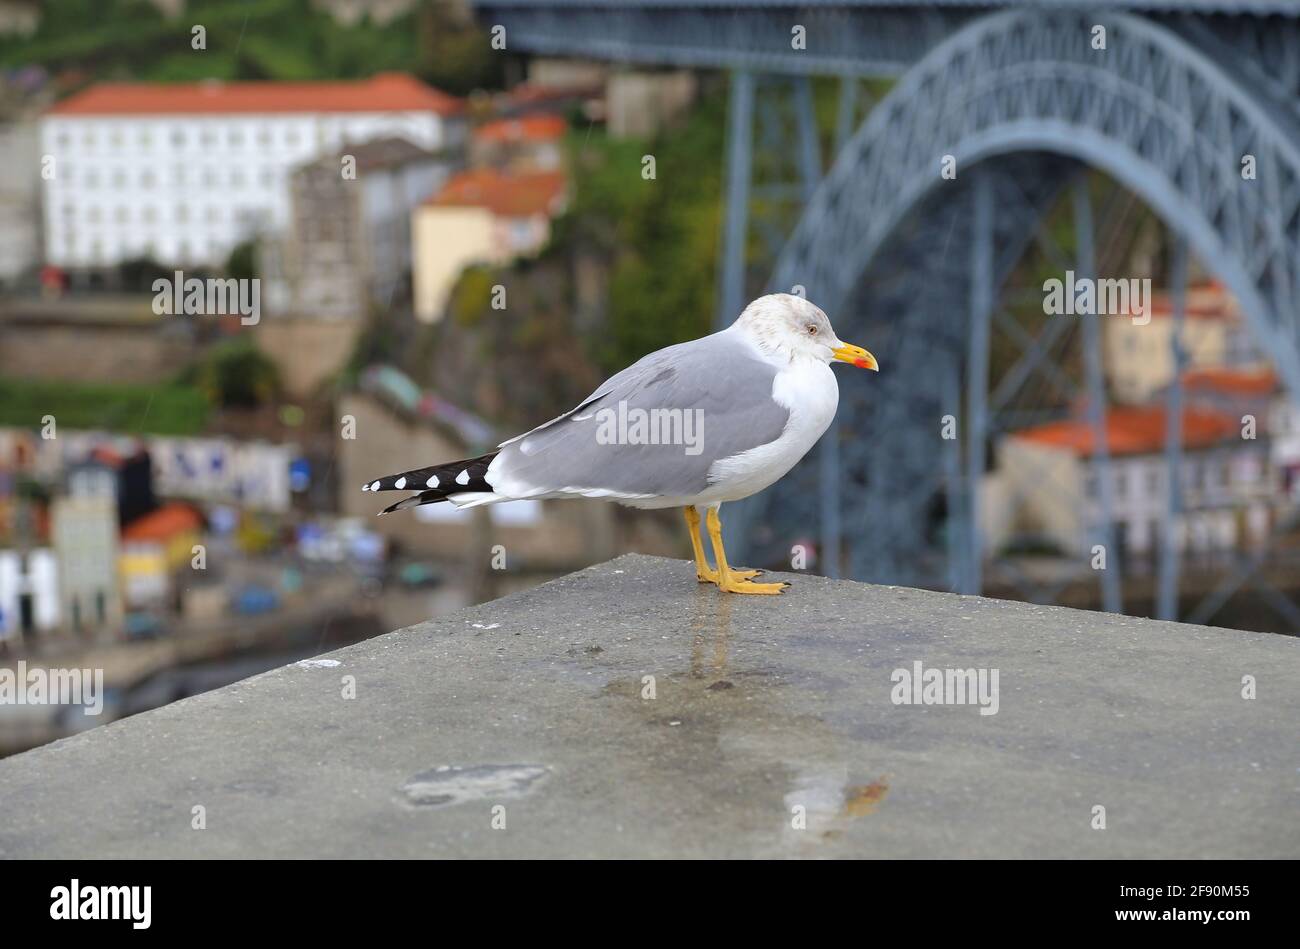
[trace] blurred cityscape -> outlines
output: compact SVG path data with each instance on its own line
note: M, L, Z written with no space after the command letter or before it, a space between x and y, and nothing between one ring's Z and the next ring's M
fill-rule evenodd
M375 475L473 455L568 408L610 373L657 347L708 333L714 325L722 228L727 78L717 73L497 54L465 1L284 0L258 5L190 0L0 1L0 661L105 669L106 713L93 720L78 707L0 705L0 756L545 580L626 551L684 556L677 512L629 512L611 505L523 502L464 513L436 504L384 519L360 485ZM1104 246L1126 275L1157 281L1149 306L1104 323L1106 460L1101 468L1087 404L1055 390L1040 395L1056 416L994 436L979 509L982 548L1079 607L1102 606L1086 561L1097 536L1104 487L1131 611L1152 613L1159 551L1169 541L1184 555L1183 595L1212 591L1243 557L1269 549L1263 568L1279 593L1238 596L1211 617L1216 624L1294 632L1287 609L1269 609L1300 586L1292 518L1300 504L1300 414L1226 288L1193 259L1177 361L1163 226L1139 208ZM1167 540L1169 393L1180 383L1181 509ZM1021 274L1023 319L1043 318L1042 260L1029 260ZM835 88L819 82L813 90L821 135L833 136ZM821 551L815 530L775 538L778 551ZM990 383L997 387L1011 363L995 350ZM985 593L1022 595L991 573ZM752 565L789 568L788 553Z

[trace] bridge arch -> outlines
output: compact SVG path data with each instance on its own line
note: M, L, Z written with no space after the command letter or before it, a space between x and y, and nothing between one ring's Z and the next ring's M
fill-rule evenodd
M940 179L940 159L953 155L959 176L979 162L1014 152L1045 152L1068 156L1102 169L1134 191L1183 234L1237 296L1260 341L1276 344L1282 377L1300 394L1300 354L1296 353L1300 275L1300 142L1288 116L1267 113L1231 76L1176 33L1141 17L1015 10L983 17L938 45L910 71L868 117L819 186L774 269L773 287L801 284L832 312L846 303L855 282L902 220L935 190L955 183ZM1092 27L1105 26L1107 50L1091 49ZM1242 156L1254 155L1257 177L1249 181L1241 175Z
M940 43L907 72L860 126L815 192L773 270L772 289L800 286L835 318L842 336L872 345L882 333L889 341L881 360L886 370L867 404L846 404L840 420L872 440L856 474L878 498L866 506L878 523L846 523L846 531L879 548L865 561L854 548L854 575L911 582L925 580L891 568L923 561L925 543L915 523L920 502L890 504L891 490L918 483L919 473L944 465L940 445L915 436L915 426L934 427L947 398L918 396L916 376L936 360L958 362L968 342L971 291L964 221L971 216L973 182L985 177L1001 222L1011 224L997 235L1012 252L994 269L1004 275L1016 258L1015 245L1063 186L1086 165L1101 169L1142 199L1180 235L1238 299L1248 326L1290 390L1300 398L1300 136L1293 113L1263 105L1239 76L1212 60L1188 36L1141 16L1036 10L1008 10L974 20ZM920 306L882 292L900 248L928 297ZM809 470L759 505L780 505L811 497ZM940 160L947 154L956 160L957 180L940 178ZM1243 155L1254 156L1254 180L1241 174ZM1097 25L1105 28L1106 49L1092 47ZM909 350L914 359L887 364Z

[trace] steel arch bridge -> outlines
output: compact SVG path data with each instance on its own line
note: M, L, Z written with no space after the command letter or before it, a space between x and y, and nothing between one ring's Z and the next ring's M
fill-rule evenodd
M1053 321L1037 337L1010 325L999 307L1000 289L1051 208L1067 199L1073 208L1077 273L1097 275L1092 204L1082 171L1098 168L1154 210L1175 236L1174 274L1185 281L1189 248L1232 291L1254 338L1294 397L1300 395L1300 0L984 3L770 3L763 0L611 0L601 3L518 0L479 4L481 22L504 26L509 49L732 71L727 192L720 316L732 319L748 292L744 247L752 222L754 127L784 99L793 105L787 142L801 214L774 257L768 286L788 291L797 286L831 314L843 337L867 342L887 369L863 394L844 385L837 427L871 434L868 444L828 434L820 455L728 519L733 538L756 548L790 542L786 525L819 523L822 550L844 552L824 565L833 575L842 562L856 577L980 591L988 552L979 535L981 482L991 436L1011 425L1010 395L1036 372L1067 321ZM843 78L835 159L823 174L808 77L821 74ZM1088 411L1100 432L1105 394L1098 320L1081 326ZM1014 337L1025 354L990 392L989 343L995 328ZM1259 560L1243 560L1188 618L1206 620L1253 573ZM1159 613L1176 615L1179 565L1172 542L1160 565ZM898 81L858 124L857 78L889 75ZM1122 609L1118 570L1100 571L1105 608ZM1297 628L1300 609L1270 589L1270 601ZM1171 430L1167 445L1171 473L1180 465L1181 435ZM1110 478L1101 478L1102 523L1111 524ZM939 436L943 417L959 419L957 439ZM1170 418L1180 417L1178 384L1170 389ZM804 30L805 48L790 44L794 26ZM934 531L936 500L944 527ZM1241 173L1247 155L1256 174Z

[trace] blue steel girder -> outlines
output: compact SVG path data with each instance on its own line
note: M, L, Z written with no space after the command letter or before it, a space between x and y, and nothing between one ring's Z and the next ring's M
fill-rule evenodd
M1257 106L1246 89L1181 37L1147 20L1124 14L1012 11L983 17L947 40L908 73L880 103L842 152L819 188L776 266L772 286L805 285L811 298L835 313L886 239L925 197L944 185L939 173L942 156L952 155L961 174L980 162L1019 152L1050 152L1073 157L1102 170L1140 196L1180 233L1235 294L1257 339L1277 360L1279 372L1293 392L1300 393L1300 316L1293 303L1300 298L1300 143L1274 113ZM1108 27L1108 49L1099 52L1090 46L1091 28L1099 23ZM1241 176L1241 157L1254 155L1258 177L1250 181Z
M936 337L965 330L968 284L947 260L908 260L910 286L924 288L923 297L881 307L868 286L888 274L879 263L907 231L930 232L920 253L947 258L933 232L960 200L939 172L942 155L954 156L960 180L982 163L995 169L1020 160L1019 179L1041 194L1056 193L1073 163L1049 160L1065 156L1103 169L1168 221L1238 298L1250 328L1294 395L1300 386L1300 149L1286 114L1252 102L1253 87L1216 64L1181 34L1145 19L1124 14L1013 11L983 17L941 44L904 76L842 151L812 200L774 271L773 290L799 284L832 315L841 334L876 349L878 337L921 341L909 347L888 341L881 349L882 374L869 407L842 406L840 420L846 430L870 433L868 457L846 460L846 480L866 486L848 505L863 501L865 534L846 526L846 536L870 538L875 550L852 550L855 575L902 582L927 580L914 574L936 547L923 518L924 486L949 469L935 434L939 413L931 403L944 387L927 376L924 366L944 364L943 354L932 352ZM779 514L786 495L802 490L795 479L763 506ZM1107 26L1107 51L1091 49L1091 28L1098 23ZM1258 177L1249 181L1240 175L1242 154L1254 155ZM921 300L943 296L947 286L948 305L936 307ZM892 367L902 377L887 381Z
M963 0L817 0L793 3L787 0L472 0L481 25L505 27L507 51L664 66L734 69L801 74L894 76L902 73L946 37L988 11L1009 8L1045 10L1139 11L1172 27L1200 23L1208 32L1260 63L1266 73L1285 77L1293 74L1295 53L1291 40L1300 18L1300 0L1009 0L977 3ZM807 48L795 49L791 43L793 25L806 28Z
M474 3L482 26L504 26L507 50L539 55L566 56L675 67L739 69L768 73L896 76L976 13L967 8L882 8L843 3L670 3L641 0L637 2L532 2L525 0ZM797 25L805 27L809 48L794 48L792 29Z
M839 497L852 575L890 582L946 586L947 564L936 548L942 541L934 507L942 494L964 493L969 485L952 483L951 442L939 438L944 414L962 418L960 368L965 364L974 219L972 197L962 178L934 195L895 229L860 278L846 305L830 313L841 336L871 348L886 369L870 380L843 378L838 419L843 431ZM995 211L992 230L994 295L1033 239L1041 216L1080 165L1054 155L1015 155L988 167ZM821 490L818 458L806 458L772 490L729 506L728 520L757 562L776 562L813 519ZM917 371L891 372L890 367L919 367Z

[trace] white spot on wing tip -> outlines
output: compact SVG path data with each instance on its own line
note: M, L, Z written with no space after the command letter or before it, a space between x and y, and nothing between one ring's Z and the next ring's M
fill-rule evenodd
M380 488L380 481L376 480L370 486L370 491L378 491Z
M439 485L439 476L435 474L430 477L426 483L426 487L436 489Z
M455 482L463 486L469 484L470 477L467 469L465 469L456 477Z
M400 477L394 484L395 489L401 489L405 488L406 484L406 477Z

